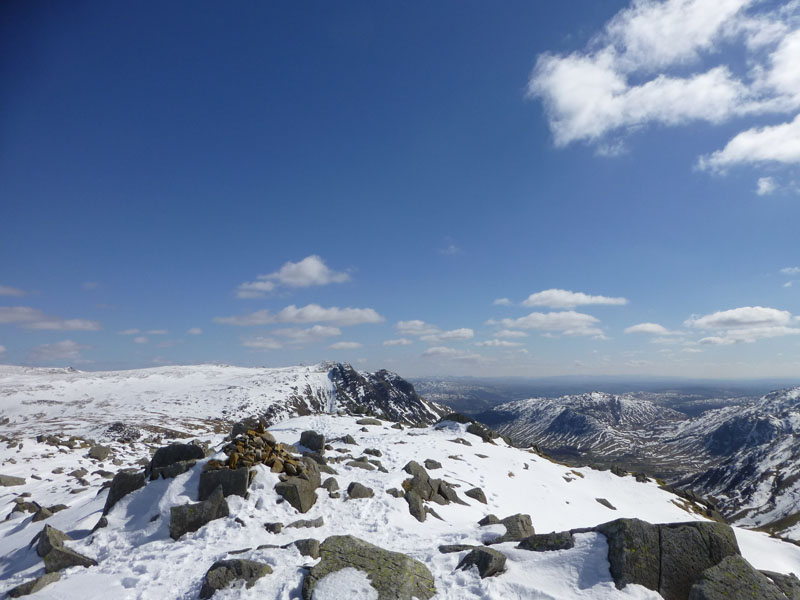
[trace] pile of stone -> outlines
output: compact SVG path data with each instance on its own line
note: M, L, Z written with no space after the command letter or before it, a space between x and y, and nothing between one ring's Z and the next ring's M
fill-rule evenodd
M258 464L265 464L273 473L284 473L289 476L298 476L303 470L303 462L293 455L298 451L295 447L277 442L272 434L265 430L263 423L259 423L255 429L249 429L239 434L228 444L223 449L229 458L224 462L211 460L206 466L207 470L227 468L236 470L243 467L250 468Z

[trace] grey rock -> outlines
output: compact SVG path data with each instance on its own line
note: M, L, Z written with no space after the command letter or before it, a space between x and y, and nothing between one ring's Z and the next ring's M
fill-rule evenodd
M483 578L494 576L500 574L505 570L506 558L501 552L485 546L479 546L471 550L458 564L456 569L465 570L473 566L477 567L480 577Z
M39 557L44 557L53 549L63 547L63 541L73 540L69 535L49 525L45 525L44 529L33 539L37 542L36 551Z
M275 485L275 490L278 495L282 497L297 510L301 513L307 512L315 503L317 499L315 488L311 481L297 477L291 477L286 480Z
M395 423L390 427L393 429L403 430L403 426L402 424L398 422L399 423Z
M141 488L146 484L146 478L144 473L131 470L124 470L117 473L112 480L109 491L103 511L103 515L107 515L113 506L121 499L128 494Z
M86 567L97 566L98 563L94 560L83 555L75 551L62 546L53 548L44 556L45 572L51 573L75 566L81 566Z
M475 487L465 492L465 495L474 499L484 504L487 504L487 500L485 494L481 488Z
M367 498L371 498L375 495L373 489L366 486L358 482L351 482L347 489L348 497L352 499Z
M406 480L403 485L406 490L412 490L423 500L431 500L439 491L440 480L430 478L425 468L415 461L411 461L404 466L403 470L412 476L411 480Z
M321 516L317 518L310 520L298 520L290 523L285 527L290 528L313 528L322 527L324 524L324 520Z
M265 523L264 527L268 532L273 534L277 534L281 533L284 525L280 522L268 522L270 523Z
M315 461L307 457L302 458L303 469L299 476L302 479L308 480L315 489L321 486L321 482L320 465Z
M356 445L357 443L355 439L349 433L342 438L342 443L352 445Z
M438 549L440 553L456 553L468 550L471 550L477 546L465 544L453 544L451 545L439 545Z
M364 450L365 454L377 457L383 457L382 453L379 449L369 448L368 448Z
M68 474L68 475L78 479L82 478L88 474L88 471L84 468L80 468L75 470L74 470Z
M427 600L436 594L433 576L425 565L415 559L401 553L391 552L352 536L330 536L320 546L320 562L310 569L303 582L302 593L303 600L311 600L315 584L327 575L345 568L353 568L366 573L372 586L378 593L378 600L410 600L415 597L421 600Z
M733 555L725 558L716 565L703 571L698 581L692 586L687 598L693 600L786 600L787 596L781 591L775 583L754 568L743 558L737 555Z
M431 470L437 469L441 469L443 465L439 462L435 460L431 459L425 459L424 464L425 468Z
M301 433L300 441L300 445L304 446L309 449L322 455L325 451L325 436L314 431L309 430Z
M483 442L491 442L492 438L498 436L493 432L484 426L476 422L473 422L468 425L466 432L477 436L481 438Z
M61 577L60 573L56 572L48 573L37 578L19 585L13 588L7 592L7 596L11 598L16 598L35 593L52 583L59 581Z
M386 493L396 498L402 498L404 495L403 491L400 490L396 488L391 488L386 490Z
M272 568L266 564L244 559L230 559L215 562L207 572L199 595L200 599L207 599L212 597L216 591L223 589L238 581L244 581L247 589L251 588L257 580L266 575L272 573Z
M493 514L488 514L477 522L481 526L491 525L500 523L500 519Z
M249 483L249 471L247 467L242 467L234 470L227 468L205 471L200 474L198 489L198 499L201 501L206 500L214 491L217 487L221 487L223 491L223 496L237 495L242 497L246 497Z
M165 479L174 478L192 469L196 464L197 460L190 460L186 461L178 461L164 467L150 468L150 480L157 480L159 477Z
M24 485L27 482L24 478L7 475L0 474L0 487L7 487Z
M383 424L380 420L373 418L363 418L356 421L356 425L366 425L379 426Z
M784 594L789 600L800 600L800 579L792 573L787 575L785 574L762 570L761 573L769 578Z
M445 481L440 481L438 489L438 494L447 501L445 502L450 504L450 502L463 505L469 505L459 497L454 489Z
M313 538L308 538L304 539L300 539L293 542L293 544L298 550L302 556L307 556L311 558L316 559L320 557L320 541Z
M204 458L205 454L202 448L198 445L192 444L173 443L167 446L157 449L150 463L150 469L163 468L180 461L200 460Z
M535 534L530 515L518 513L507 517L498 522L506 527L506 533L488 543L494 544L511 541L520 541Z
M350 467L363 469L370 471L376 470L374 466L367 462L357 460L353 460L346 463L345 464Z
M107 459L111 451L111 449L105 446L100 445L96 445L91 448L88 454L89 458L100 461L103 461Z
M595 498L596 501L602 505L612 510L617 510L607 499L603 498Z
M338 491L334 492L329 492L329 498L334 499L338 499L341 497L341 493Z
M550 551L570 549L574 547L574 540L573 535L568 531L563 532L556 532L544 534L536 534L522 539L516 548L533 551Z
M418 521L423 522L425 521L427 514L423 501L417 493L412 489L405 492L404 497L409 506L409 511L411 515L415 517Z
M322 483L321 487L329 492L334 492L340 490L339 485L337 480L333 477L329 477Z
M171 538L176 540L186 533L196 531L206 524L213 520L229 516L229 508L223 494L221 485L204 501L171 507L169 529Z
M321 454L317 452L308 451L303 452L303 456L311 459L315 462L320 466L327 465L327 459Z
M31 522L38 522L46 519L52 516L53 514L49 509L45 507L41 507L34 515Z
M621 589L631 582L657 591L659 587L660 554L658 526L636 519L619 519L597 526L596 530L606 536L608 544L608 556L611 574L617 588Z

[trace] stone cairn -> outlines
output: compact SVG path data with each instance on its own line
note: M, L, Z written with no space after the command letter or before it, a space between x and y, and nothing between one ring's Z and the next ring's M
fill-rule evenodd
M263 423L259 423L254 429L248 429L233 436L232 440L222 449L228 456L227 461L211 460L205 466L206 471L226 468L235 470L243 467L250 468L260 463L266 465L274 473L281 473L291 476L298 476L305 470L305 465L302 460L294 457L292 453L298 451L294 446L278 443L273 436L264 427ZM237 433L235 428L233 434Z

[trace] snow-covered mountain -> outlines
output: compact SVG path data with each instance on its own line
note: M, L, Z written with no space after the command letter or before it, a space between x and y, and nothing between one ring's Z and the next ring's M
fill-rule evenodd
M102 439L107 428L116 422L153 431L167 429L190 436L220 427L220 420L229 423L257 415L269 424L295 416L357 409L400 421L430 424L450 410L420 398L408 382L390 372L367 373L357 372L348 364L323 363L318 365L281 368L249 368L219 365L173 366L125 371L83 372L72 369L52 369L0 366L0 422L6 435L22 432L35 435L62 432Z
M325 411L284 419L263 432L254 430L229 441L229 424L250 409L256 415L287 398L318 398L328 410L346 401L364 403L372 386L384 390L374 413L390 408L417 421L426 403L403 390L397 376L358 374L349 369L307 368L264 370L206 367L164 369L97 375L60 371L9 371L0 387L4 419L0 427L0 511L9 517L0 524L0 594L53 571L33 597L44 599L192 599L212 593L214 598L307 599L410 598L412 586L423 598L470 600L513 598L554 599L653 599L686 597L671 591L669 576L696 586L713 569L688 575L671 563L676 553L658 543L655 567L625 574L618 528L631 527L670 539L681 548L705 547L691 525L661 529L619 518L636 518L652 523L707 523L692 504L649 482L588 468L570 468L533 452L469 433L469 424L446 420L422 428ZM726 526L711 523L708 530L756 568L770 570L770 579L748 570L773 592L780 573L800 573L800 547L737 527L726 543ZM641 423L647 413L620 406L611 409L622 422ZM198 445L167 448L166 444L191 433ZM98 430L106 436L101 447L77 435ZM200 494L208 480L221 483L214 493ZM66 435L47 435L46 430L71 426ZM149 463L149 474L163 477L148 481L140 469ZM475 552L480 564L462 570ZM187 517L196 528L180 529ZM54 527L32 542L45 526ZM647 573L662 573L651 583Z

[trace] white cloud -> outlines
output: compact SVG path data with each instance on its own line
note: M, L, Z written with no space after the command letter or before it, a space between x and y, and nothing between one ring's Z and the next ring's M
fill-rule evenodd
M79 344L71 340L65 340L60 342L40 345L32 350L29 356L29 361L40 363L47 363L66 360L75 361L82 361L82 352L91 348L90 346Z
M627 299L619 297L594 296L579 292L575 292L559 289L549 289L543 291L531 294L522 304L527 307L540 306L544 306L552 308L572 308L581 305L624 305L628 303Z
M272 350L281 349L283 346L280 341L270 337L255 337L242 340L242 345L246 347L264 350Z
M442 346L437 346L426 349L423 353L423 356L465 362L479 362L483 360L483 357L479 354L466 352L454 348Z
M788 267L780 269L780 272L785 275L790 276L800 275L800 267Z
M501 338L519 338L528 337L528 334L522 331L503 329L495 333L496 337Z
M454 256L460 254L462 251L460 247L452 243L450 243L444 247L439 250L439 253L448 256Z
M335 350L348 350L361 348L362 344L355 342L342 341L333 344L328 347Z
M625 334L639 333L659 335L665 336L678 334L677 332L673 332L659 324L655 323L651 323L642 323L628 327L624 331Z
M248 298L263 297L266 293L274 290L277 286L282 285L288 287L301 287L318 286L349 281L351 276L345 272L337 272L330 269L318 255L311 255L298 262L287 261L278 271L268 274L258 276L257 281L243 283L237 289L237 297L242 298Z
M482 341L483 342L477 342L475 345L479 347L518 347L522 345L521 343L517 342L512 342L507 340L493 339Z
M786 281L781 287L788 288L792 287L793 283L793 281Z
M167 330L159 329L152 329L154 330L149 330L145 332L146 334L151 335L165 335L169 332Z
M461 341L470 339L474 337L474 331L469 328L461 328L447 331L440 331L430 334L421 336L420 339L427 342L434 343L438 343L444 341Z
M97 282L89 281L82 283L82 289L88 291L98 289L100 284Z
M386 340L381 344L386 347L399 346L404 346L413 344L412 340L405 338L399 338Z
M187 332L187 334L192 335L200 335L204 332L201 328L195 327L194 328L190 328Z
M757 180L756 194L760 196L771 195L777 188L777 184L773 177L762 177Z
M541 330L548 332L557 332L563 335L572 336L602 336L603 332L597 325L600 321L596 317L586 314L573 311L560 311L547 313L533 312L526 316L515 319L490 320L486 323L493 325L499 325L505 328L511 328Z
M494 300L493 305L505 306L509 306L513 305L509 298L499 298Z
M133 328L124 330L118 332L119 335L133 335L140 334L141 330L136 328Z
M727 345L744 342L751 343L761 339L800 334L800 327L794 326L798 319L792 317L790 312L767 307L743 307L690 318L684 324L697 329L714 331L713 335L700 339L698 343L706 345Z
M312 343L328 337L334 337L342 334L341 330L337 327L318 325L311 326L313 327L303 329L297 328L286 328L274 330L272 334L290 339L292 343L299 344L303 344Z
M17 324L28 329L47 330L75 331L79 330L88 331L96 331L101 328L98 322L85 319L63 319L46 315L41 310L23 306L14 307L0 307L0 324Z
M0 285L0 296L9 296L18 297L25 296L26 292L23 290L9 286Z
M299 308L294 305L287 306L278 313L273 315L266 309L258 311L245 315L226 317L215 317L214 322L239 326L251 326L266 325L276 323L296 323L327 322L341 326L347 326L381 322L385 319L372 308L341 308L335 307L325 308L316 304L310 304Z
M729 166L740 164L755 164L773 162L788 164L800 164L800 114L792 121L778 125L752 128L738 134L729 141L724 148L706 156L700 158L698 164L701 169L722 170Z
M6 352L6 347L2 345L0 345L0 354L2 354Z
M422 335L431 335L436 333L440 330L435 326L420 320L409 320L407 321L400 321L396 323L395 327L400 334L421 336Z
M140 344L144 344L148 343L149 339L145 336L138 336L133 339L134 343Z

